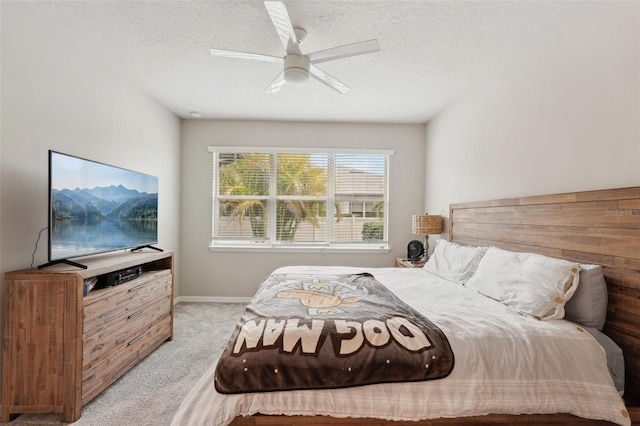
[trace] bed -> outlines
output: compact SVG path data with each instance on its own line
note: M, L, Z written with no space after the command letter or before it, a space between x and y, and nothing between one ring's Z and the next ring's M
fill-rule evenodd
M381 383L332 389L278 390L221 394L215 391L216 364L205 374L183 402L173 421L174 425L374 424L413 424L424 425L472 423L587 424L598 422L627 425L640 414L634 406L640 386L640 187L456 204L450 206L449 241L436 245L436 252L446 252L438 246L483 252L471 271L456 267L452 272L464 272L464 279L450 276L433 266L438 257L435 253L425 269L322 267L285 267L273 272L280 276L317 274L343 277L366 272L389 289L412 309L424 314L445 333L455 356L455 366L447 376L435 380ZM543 307L534 316L527 300L496 300L495 286L485 285L504 259L519 258L521 253L528 253L526 259L562 259L580 266L597 265L606 281L606 319L600 336L581 324L554 318L569 310L569 302L551 310ZM618 389L600 339L611 339L625 356L624 388ZM576 289L562 279L563 298L570 299ZM626 403L619 396L623 389Z

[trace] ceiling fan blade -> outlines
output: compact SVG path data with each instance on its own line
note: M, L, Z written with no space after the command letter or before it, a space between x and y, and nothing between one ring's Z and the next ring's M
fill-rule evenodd
M343 58L380 51L380 46L377 39L364 41L355 43L336 47L320 51L313 52L306 55L313 64L321 63Z
M229 58L242 59L255 60L269 62L276 62L281 63L284 58L254 53L245 52L237 51L222 49L210 49L211 54L214 56L225 57Z
M266 93L273 94L277 94L284 85L286 81L285 82L284 75L284 71L283 71L278 74L278 75L273 81L270 86L266 89Z
M312 64L310 67L310 75L319 81L323 83L333 89L342 94L348 93L351 89L346 85L327 73Z
M297 46L298 42L295 32L286 8L283 2L279 1L265 1L264 4L281 41L285 49L288 51L289 47L289 43L291 40L292 45Z

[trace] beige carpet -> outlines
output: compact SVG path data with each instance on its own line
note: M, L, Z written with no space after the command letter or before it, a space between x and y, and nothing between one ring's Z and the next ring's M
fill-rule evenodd
M242 304L196 303L180 303L175 306L174 329L174 340L163 344L140 363L92 401L82 408L81 418L72 425L87 426L147 426L160 426L169 424L183 399L204 372L220 354L230 335L237 320L245 309ZM59 414L23 414L11 422L2 425L20 426L29 425L63 425Z

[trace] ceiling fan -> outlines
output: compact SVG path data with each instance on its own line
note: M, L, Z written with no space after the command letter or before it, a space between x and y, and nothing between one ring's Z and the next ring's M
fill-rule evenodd
M303 55L300 46L306 35L306 31L301 28L294 28L291 22L284 3L280 1L265 1L264 3L271 20L286 51L286 55L282 57L222 49L210 49L212 55L222 57L282 63L284 68L265 91L271 94L277 94L286 82L298 83L307 82L310 76L342 94L349 92L350 88L340 81L317 67L316 64L368 53L377 52L380 48L378 40L374 39L336 47Z

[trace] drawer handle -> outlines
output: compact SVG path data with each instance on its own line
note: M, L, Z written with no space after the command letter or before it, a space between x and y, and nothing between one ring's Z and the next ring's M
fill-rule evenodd
M141 283L143 284L140 284L128 290L128 292L130 292L135 291L140 289L146 285L146 283Z
M146 308L143 308L131 314L126 318L129 319L130 319L138 315L143 312Z
M143 332L127 343L127 346L131 345L140 339L146 334Z

